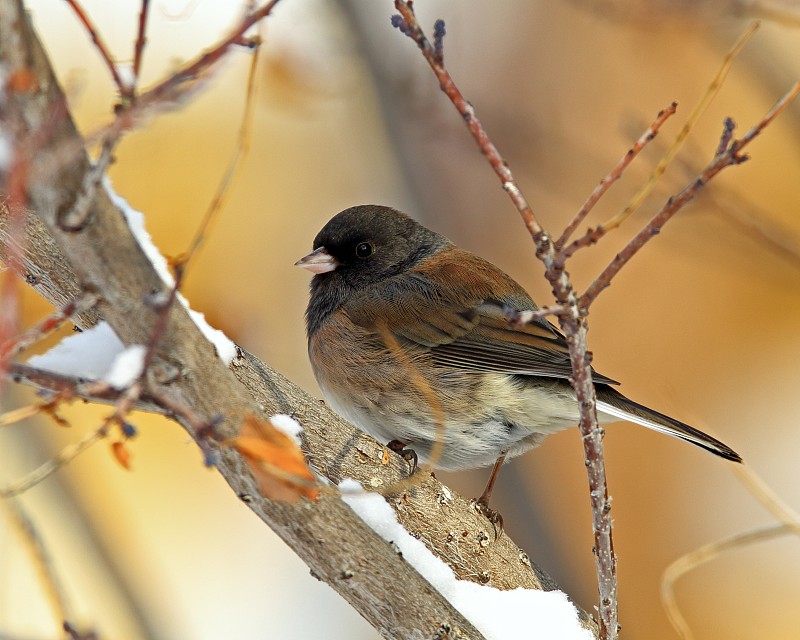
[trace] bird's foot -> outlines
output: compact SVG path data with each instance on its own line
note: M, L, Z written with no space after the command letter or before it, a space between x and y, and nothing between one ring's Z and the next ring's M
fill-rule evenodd
M408 443L400 440L391 440L386 446L391 450L400 455L410 466L409 476L413 475L416 471L418 467L418 457L416 453L413 449L405 448Z
M495 541L502 535L504 528L504 523L502 515L497 511L489 507L488 500L485 496L481 496L481 497L471 502L472 507L489 520L493 524L495 535Z

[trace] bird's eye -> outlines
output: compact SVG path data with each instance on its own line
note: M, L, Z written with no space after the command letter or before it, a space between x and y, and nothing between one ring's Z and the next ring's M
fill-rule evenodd
M369 257L373 252L373 247L370 243L366 242L360 242L355 248L355 253L357 257L363 259Z

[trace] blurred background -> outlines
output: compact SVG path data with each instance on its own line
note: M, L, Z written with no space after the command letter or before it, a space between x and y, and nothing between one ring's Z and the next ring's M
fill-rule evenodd
M552 299L530 239L506 195L412 43L390 26L390 0L283 0L265 24L250 154L224 209L189 273L184 293L210 322L313 394L319 394L307 361L303 321L309 276L291 265L310 249L313 236L333 214L352 204L372 202L395 206L507 270L543 305ZM427 30L438 17L446 20L445 61L514 172L543 225L556 234L662 107L678 100L679 113L595 210L593 225L616 213L636 191L707 88L727 52L755 15L765 19L655 194L623 228L571 261L569 272L582 290L670 194L683 187L714 153L724 116L734 117L742 134L800 77L800 13L795 2L553 0L417 0L417 14ZM597 370L622 381L624 394L708 431L734 448L791 505L799 510L797 393L800 383L800 103L790 107L751 147L752 161L728 170L632 261L591 309L589 338ZM135 413L139 436L130 443L132 471L121 469L103 442L21 497L65 589L76 620L107 638L288 638L373 639L378 635L238 501L178 426L162 419ZM769 514L741 486L727 464L701 450L629 424L608 427L606 449L620 576L620 616L624 638L675 639L659 601L659 576L671 561L700 545L771 522ZM165 255L185 251L235 148L251 58L236 50L189 105L156 118L123 140L110 173L115 189L146 215L149 232ZM505 467L493 499L509 534L585 609L592 612L596 597L589 502L579 433L569 429ZM800 540L787 537L734 552L684 577L677 585L677 600L699 639L798 638L796 610L800 600ZM26 2L60 76L80 128L88 134L110 119L115 90L82 26L60 0ZM145 86L217 41L238 18L238 2L153 0L143 72ZM0 637L44 640L61 636L26 541L3 511L0 529ZM0 484L11 482L99 425L108 408L78 405L63 411L73 428L35 420L0 430ZM131 62L140 2L84 0L83 4L119 61ZM489 471L439 475L449 486L469 496L478 496ZM49 312L48 306L27 291L23 301L26 327ZM12 387L2 399L2 411L31 401L32 394Z

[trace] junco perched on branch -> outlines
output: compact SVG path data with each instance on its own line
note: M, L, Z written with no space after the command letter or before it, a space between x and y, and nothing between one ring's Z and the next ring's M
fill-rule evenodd
M404 214L384 206L362 205L340 212L327 223L314 240L313 251L295 264L314 273L306 316L310 360L320 388L333 409L366 432L399 450L406 446L441 469L459 470L496 464L482 501L487 504L492 484L502 462L540 444L546 436L578 423L579 409L569 379L572 374L566 338L544 318L519 328L508 321L508 311L536 310L536 304L518 283L491 263L454 245L447 238L426 228ZM599 420L604 423L623 419L690 442L729 460L741 462L740 456L722 442L686 424L634 402L613 389L614 380L593 372Z

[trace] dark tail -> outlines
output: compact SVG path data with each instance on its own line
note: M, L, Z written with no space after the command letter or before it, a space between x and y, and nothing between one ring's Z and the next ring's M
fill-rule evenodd
M730 461L742 462L742 458L728 446L705 433L675 419L632 401L611 387L599 383L596 387L598 406L598 411L617 418L635 423L665 434L687 441Z

